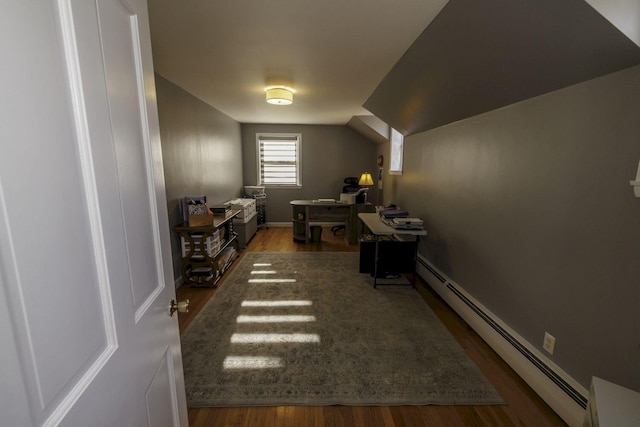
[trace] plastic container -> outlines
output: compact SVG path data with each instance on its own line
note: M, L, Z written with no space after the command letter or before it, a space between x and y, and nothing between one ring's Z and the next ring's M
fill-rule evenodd
M242 199L236 199L230 200L227 204L233 209L237 209L241 211L238 215L237 218L244 220L245 222L250 220L256 213L256 203L255 199L249 199L246 198Z
M244 189L246 196L260 196L265 194L265 186L244 186Z

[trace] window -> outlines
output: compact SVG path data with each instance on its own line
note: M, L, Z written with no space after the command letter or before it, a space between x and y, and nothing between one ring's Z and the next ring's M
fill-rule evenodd
M389 173L392 175L401 175L403 168L403 135L395 129L391 128L390 135L390 160Z
M301 134L257 134L258 171L258 185L273 186L301 186L301 169L300 165L301 153Z

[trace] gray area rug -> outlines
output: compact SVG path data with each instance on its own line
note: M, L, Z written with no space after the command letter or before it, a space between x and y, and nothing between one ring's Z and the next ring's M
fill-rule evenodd
M295 405L357 405L500 404L504 402L416 291L408 287L380 287L374 290L370 275L358 273L359 253L279 253L255 252L246 254L181 337L188 405L192 407Z

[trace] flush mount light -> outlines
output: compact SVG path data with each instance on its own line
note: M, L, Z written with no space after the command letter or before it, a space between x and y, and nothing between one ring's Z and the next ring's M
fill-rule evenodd
M288 105L292 104L293 100L293 93L295 93L295 90L289 87L283 86L273 86L265 88L266 96L266 101L271 104L278 105Z

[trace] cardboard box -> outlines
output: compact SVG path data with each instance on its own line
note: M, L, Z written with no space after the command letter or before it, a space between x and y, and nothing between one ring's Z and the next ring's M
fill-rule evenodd
M214 214L206 214L204 215L189 215L188 223L189 227L209 226L213 226Z

